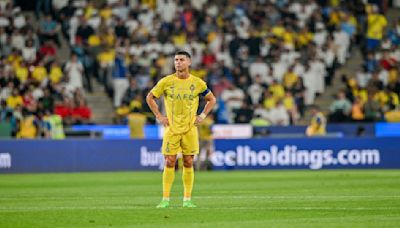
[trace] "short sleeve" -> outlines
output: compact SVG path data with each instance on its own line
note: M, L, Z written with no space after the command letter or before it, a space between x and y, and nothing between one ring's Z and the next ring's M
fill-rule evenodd
M164 78L160 80L156 85L150 92L157 98L159 98L162 94L163 96L164 90L164 89L166 82L165 78Z
M201 79L199 83L200 85L200 91L199 96L200 94L203 98L204 97L210 92L212 91L207 87L206 83L202 80Z

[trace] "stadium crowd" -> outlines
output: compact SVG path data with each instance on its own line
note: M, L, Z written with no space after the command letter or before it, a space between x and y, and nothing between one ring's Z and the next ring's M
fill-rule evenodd
M345 101L335 101L331 108L331 121L348 120L357 109L366 112L363 107L377 99L381 102L379 111L387 111L386 104L392 100L389 91L398 93L398 81L392 82L397 74L399 25L394 25L381 37L370 30L370 23L378 23L378 29L384 26L385 17L361 0L349 1L329 0L264 0L250 1L228 0L220 1L198 0L95 0L59 1L38 1L37 16L40 20L37 30L32 23L33 18L28 18L12 5L11 1L2 1L0 16L0 34L1 50L0 79L3 121L10 111L14 120L13 130L17 136L24 119L20 116L35 115L35 123L40 121L46 113L54 113L62 117L64 125L90 122L91 112L86 103L85 94L92 91L92 80L98 80L113 100L117 123L122 123L133 109L139 110L147 116L147 122L156 122L143 99L149 90L161 77L173 72L173 53L177 50L186 50L192 54L192 74L202 78L207 82L218 99L218 105L214 115L216 123L256 123L260 125L284 125L295 124L305 111L306 107L313 104L316 96L324 92L326 86L331 85L337 67L345 64L353 48L361 48L368 53L363 70L355 77L349 76L343 77L348 89L343 91ZM70 59L57 59L57 50L62 44L61 39L66 39L71 52ZM375 94L361 92L367 84L376 84L373 78L385 79ZM372 12L376 14L377 22L370 20Z
M343 75L342 80L345 85L345 89L339 93L337 98L332 104L330 108L331 113L329 118L331 122L343 122L347 121L366 122L382 121L395 122L400 122L400 104L399 100L400 92L400 80L399 76L400 66L400 18L396 19L393 24L389 24L387 19L381 11L385 10L377 5L367 5L367 15L366 42L363 51L364 60L358 72L354 75Z
M219 100L215 115L216 123L249 123L254 118L262 118L267 125L284 125L295 124L299 117L303 115L306 106L314 103L315 97L325 91L325 86L331 84L336 68L346 62L352 42L363 32L356 19L365 17L363 1L289 1L285 0L271 1L215 1L199 0L185 1L163 0L124 1L110 0L106 1L75 1L60 8L56 15L60 15L62 32L68 39L72 49L79 57L87 74L88 87L90 91L91 76L103 83L106 91L112 96L117 115L117 120L122 120L134 108L139 108L144 113L150 113L143 99L148 90L163 76L173 72L172 54L177 50L185 50L192 53L192 74L205 79ZM148 115L150 122L155 121Z
M58 35L59 23L49 14L43 15L37 24L33 23L34 18L22 13L20 7L14 7L12 0L0 1L0 99L1 103L0 112L1 135L22 138L35 138L39 137L54 138L64 138L63 125L86 123L90 122L91 112L86 103L82 79L83 67L75 54L68 60L60 60L57 53L61 43Z

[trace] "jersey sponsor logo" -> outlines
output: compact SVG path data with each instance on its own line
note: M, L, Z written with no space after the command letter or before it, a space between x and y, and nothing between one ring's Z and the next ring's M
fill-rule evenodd
M177 95L172 94L168 94L167 96L173 99L182 100L191 100L191 102L194 98L194 95L190 94L175 94Z

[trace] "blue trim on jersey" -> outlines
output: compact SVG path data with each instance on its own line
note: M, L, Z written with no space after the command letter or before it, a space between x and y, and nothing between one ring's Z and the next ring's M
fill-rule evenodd
M207 89L203 92L199 94L204 97L205 96L210 92L210 89L206 88Z

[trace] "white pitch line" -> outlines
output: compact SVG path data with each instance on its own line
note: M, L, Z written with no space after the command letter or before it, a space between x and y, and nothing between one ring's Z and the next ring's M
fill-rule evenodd
M263 196L250 196L241 195L237 196L233 195L227 195L225 196L194 196L194 198L203 199L338 199L343 198L341 199L362 198L400 198L400 195L378 195L374 196L370 195L337 195L339 196L331 195L327 195L305 196L267 196L269 195ZM26 198L30 200L64 200L62 199L69 200L73 199L84 200L103 200L104 198L112 200L114 198L118 198L122 196L99 196L95 197L91 196L79 196L57 197L48 196L44 197L38 197L32 196L28 197L22 196L24 197L8 197L0 196L0 201L5 200L19 200L23 198ZM124 195L123 198L133 199L136 198L159 198L159 196L136 196Z
M395 195L391 196L387 195L382 196L378 196L364 195L366 196L360 195L348 195L336 196L332 195L326 196L319 195L315 196L196 196L193 198L200 198L221 199L271 199L330 199L343 198L347 199L352 198L400 198L400 195Z
M361 211L378 210L383 211L394 210L399 211L400 207L357 207L353 208L349 207L199 207L192 210L256 210L277 211L281 211L306 210L310 211L314 210L335 211ZM134 209L141 210L145 209L150 210L155 210L155 207L145 206L102 206L96 207L66 206L61 206L57 207L22 207L24 208L12 207L9 208L5 207L0 207L0 212L21 212L44 211L67 210L136 210ZM188 210L181 207L173 207L172 205L171 209L179 209Z

